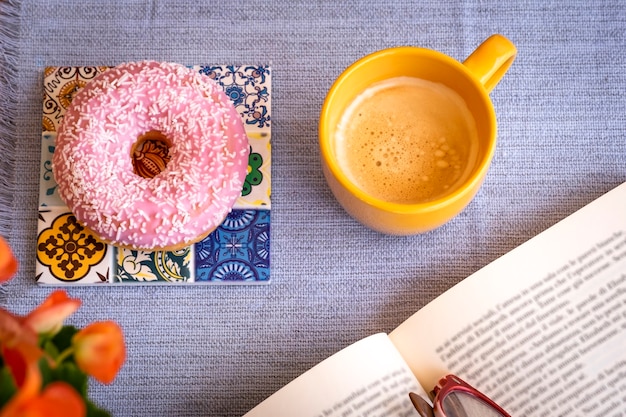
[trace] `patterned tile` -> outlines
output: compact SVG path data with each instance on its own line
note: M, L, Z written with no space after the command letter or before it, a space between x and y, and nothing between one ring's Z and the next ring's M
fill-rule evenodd
M56 132L66 110L71 102L74 95L92 79L101 72L105 71L108 67L99 66L101 67L47 67L44 72L43 110L42 127L44 132Z
M270 95L271 85L269 68L262 66L193 66L192 68L214 80L223 87L226 94L232 101L249 131L268 131L271 125L271 116L269 110L271 106Z
M195 66L191 68L215 80L233 102L244 123L251 147L248 170L242 193L225 223L202 242L179 251L169 252L152 252L127 250L104 244L76 222L74 217L58 195L57 186L52 174L51 163L57 131L66 110L75 94L98 74L107 70L106 66L78 67L49 67L45 69L44 80L39 202L40 202L37 259L37 281L42 284L59 285L104 283L129 284L216 282L270 282L269 255L271 179L271 71L269 67L248 65L238 66Z
M253 209L261 207L265 209L270 209L271 205L270 201L271 195L271 147L269 134L250 134L249 132L248 137L251 144L251 152L249 157L248 172L243 187L242 194L235 203L234 208L241 209Z
M108 283L113 270L113 259L111 247L102 242L88 230L76 222L75 216L64 207L48 207L40 206L39 215L37 246L37 262L36 267L38 283L43 284L61 285L66 284L93 284Z
M195 252L197 273L196 282L261 282L269 280L270 262L270 210L233 210L224 222L217 230L195 246Z
M54 151L56 133L52 132L42 133L41 159L40 174L40 184L39 203L43 206L53 206L66 207L65 203L61 200L57 190L57 184L53 176L52 169L52 155Z
M179 283L192 282L194 269L193 264L194 259L191 247L187 247L178 251L156 251L152 252L144 251L140 251L118 248L114 248L115 256L115 274L112 281L114 283L125 283L129 284L148 283Z

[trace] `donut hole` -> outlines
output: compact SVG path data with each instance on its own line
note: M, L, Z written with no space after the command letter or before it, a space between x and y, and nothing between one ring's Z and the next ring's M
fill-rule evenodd
M134 173L145 178L153 178L165 169L170 160L170 149L172 145L170 140L162 133L158 131L152 130L140 135L131 150L131 157Z

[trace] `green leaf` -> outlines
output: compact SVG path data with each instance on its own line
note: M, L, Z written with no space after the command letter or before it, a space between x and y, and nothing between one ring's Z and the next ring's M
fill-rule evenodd
M0 371L0 410L17 391L13 378L8 368L9 367L3 367Z
M88 385L88 376L77 367L75 363L66 361L53 368L51 368L46 360L42 359L39 363L41 372L43 379L43 386L56 381L62 381L73 387L83 399L86 405L87 411L86 417L111 417L110 413L96 405L87 397Z
M43 358L41 358L38 362L38 364L40 372L42 379L42 386L46 386L49 383L53 381L52 370L49 363L47 359Z
M64 381L73 387L79 394L85 398L87 397L88 379L87 375L83 372L72 362L63 362L52 369L52 376L54 381Z
M52 368L45 358L39 360L39 367L42 377L42 386L44 387L53 382L58 381L62 381L67 383L73 387L84 399L87 395L88 378L87 375L80 370L73 362L64 362Z
M55 344L49 339L45 340L40 341L40 345L43 350L51 356L49 357L55 358L60 354L59 350Z
M86 414L87 417L111 417L110 413L107 411L101 408L92 402L91 400L87 399L86 402L87 413Z
M39 346L51 357L55 359L59 357L60 354L70 348L72 338L79 330L72 326L63 326L55 335L45 334L39 335Z
M52 340L56 347L57 347L60 353L64 351L71 346L71 339L78 331L77 327L66 325L56 334Z

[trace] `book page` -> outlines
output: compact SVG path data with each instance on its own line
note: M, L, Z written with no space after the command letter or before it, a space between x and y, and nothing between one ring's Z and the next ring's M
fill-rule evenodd
M445 373L454 373L493 399L512 415L539 416L583 415L587 417L621 416L626 407L626 184L623 184L466 279L420 310L389 335L426 390L430 390Z
M408 393L412 391L425 395L408 367L391 342L386 334L376 334L355 343L323 361L285 386L246 414L245 417L349 417L414 417L416 412L409 399Z

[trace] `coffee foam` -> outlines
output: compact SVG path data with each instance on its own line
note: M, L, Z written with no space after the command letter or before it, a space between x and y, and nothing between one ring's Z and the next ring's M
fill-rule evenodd
M417 203L433 200L452 191L465 181L471 173L477 157L478 143L475 121L463 99L453 90L442 84L410 77L397 77L374 84L358 96L348 107L342 117L336 133L335 151L337 159L352 182L368 194L383 200L401 203Z

